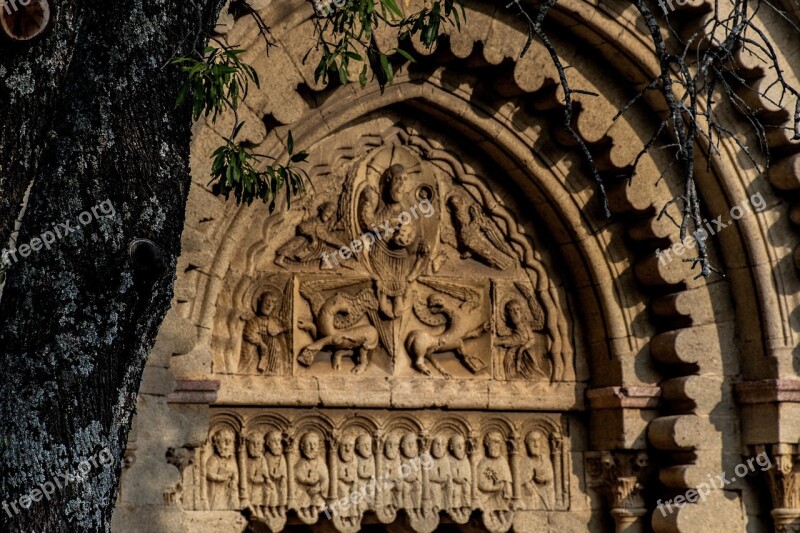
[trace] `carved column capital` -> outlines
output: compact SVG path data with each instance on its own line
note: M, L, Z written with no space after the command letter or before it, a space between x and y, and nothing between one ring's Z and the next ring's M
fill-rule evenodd
M768 445L756 445L752 447L752 452L759 459L764 456L768 457L770 467L763 472L770 490L773 507L772 514L776 533L800 533L800 448L797 444L785 443Z
M641 493L645 485L645 481L650 472L648 455L644 451L630 450L617 450L613 451L586 452L586 468L588 486L601 492L607 500L616 524L617 532L631 532L641 530L642 520L647 513L645 503Z

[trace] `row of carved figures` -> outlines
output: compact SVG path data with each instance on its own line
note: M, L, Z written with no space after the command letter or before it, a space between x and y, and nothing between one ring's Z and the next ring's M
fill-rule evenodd
M329 431L324 428L308 427L294 433L267 426L236 430L227 423L212 426L207 444L196 450L182 471L182 483L168 497L186 509L219 511L248 509L256 519L264 522L274 531L280 531L285 526L287 510L293 510L304 523L313 524L322 516L330 519L339 531L358 531L364 512L373 511L381 522L392 523L400 509L405 510L414 531L432 531L439 522L439 512L446 512L456 523L466 523L475 509L482 511L484 525L491 531L507 531L511 526L515 510L563 510L569 507L568 472L568 453L559 432L543 426L532 426L524 433L506 432L499 428L465 434L451 430L430 434L400 428L370 433L363 427Z

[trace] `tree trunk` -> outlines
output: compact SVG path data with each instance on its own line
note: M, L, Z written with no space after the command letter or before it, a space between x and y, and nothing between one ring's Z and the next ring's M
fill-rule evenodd
M189 107L176 108L175 101L185 77L166 62L172 57L202 51L223 0L133 0L76 2L71 0L55 3L52 27L43 36L25 45L0 44L0 249L5 247L20 212L25 191L31 188L6 283L0 299L0 487L2 531L108 531L124 452L145 361L170 302L190 179L188 163L191 121ZM129 245L136 239L151 239L161 251L163 269L145 257L138 268L129 258ZM68 478L85 472L84 480Z

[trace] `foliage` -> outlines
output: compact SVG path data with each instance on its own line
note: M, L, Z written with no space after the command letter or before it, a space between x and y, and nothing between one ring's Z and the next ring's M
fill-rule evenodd
M248 145L234 141L244 125L238 118L239 104L246 98L250 80L259 86L258 76L252 66L241 61L240 55L245 51L220 44L222 48L207 47L201 60L179 56L171 61L189 76L179 95L177 105L181 105L191 96L193 117L195 121L202 115L215 123L218 115L229 108L234 114L234 123L231 135L225 139L225 144L216 149L212 155L211 183L215 184L214 191L228 199L232 192L237 202L249 204L258 199L269 205L270 214L274 211L278 194L286 186L287 207L291 207L291 198L305 192L304 178L309 178L305 170L296 168L293 164L306 161L308 154L304 151L294 153L294 141L290 131L288 139L288 150L290 159L287 165L278 164L274 157L255 153ZM265 159L273 160L273 164L263 165L259 162ZM268 47L272 44L265 36ZM263 35L265 30L259 25Z
M397 30L399 41L410 40L416 36L425 47L430 48L435 44L443 24L452 24L459 29L466 14L461 0L435 0L430 8L426 7L407 17L394 0L379 0L377 10L375 0L346 0L338 3L338 9L332 9L328 16L316 20L318 40L316 48L323 53L315 70L315 81L327 83L329 73L335 73L343 85L348 83L348 72L352 61L363 63L358 79L362 87L367 84L369 70L382 89L392 83L394 75L391 57L397 54L407 61L413 61L411 54L399 47L384 53L378 47L373 35L375 31L382 23ZM308 59L311 49L304 59Z
M310 179L304 169L297 168L292 164L306 162L308 155L306 151L294 152L294 142L291 132L289 132L287 149L290 157L287 165L276 164L268 165L261 172L256 168L260 159L275 160L271 156L258 154L241 144L236 144L233 140L243 123L241 123L224 145L216 149L212 155L213 161L211 172L212 182L216 182L217 191L227 199L232 191L238 203L252 204L252 200L259 199L268 204L270 214L275 210L277 194L283 187L287 186L286 198L287 208L291 208L291 198L305 192L305 179Z
M181 71L189 78L179 93L177 105L181 105L191 97L193 118L196 121L203 113L206 118L211 114L212 121L216 121L217 116L227 108L237 109L240 101L246 98L250 80L259 86L258 77L253 67L241 61L240 56L245 50L231 48L221 43L222 48L206 47L204 51L205 56L200 59L185 57L174 58L171 63L180 66Z
M255 153L252 148L235 140L244 124L238 117L238 105L246 98L250 81L260 86L256 71L239 57L245 51L224 44L213 38L221 47L208 46L201 58L178 57L170 61L189 77L178 97L177 105L182 105L191 97L193 119L210 116L213 123L219 115L229 108L235 115L232 134L212 153L211 183L215 184L214 191L228 199L232 192L238 203L250 204L257 199L269 205L270 214L274 211L278 194L286 186L287 208L291 206L291 199L305 192L305 181L310 179L306 171L294 164L306 162L308 155L305 150L295 153L291 130L288 135L288 165L279 164L273 156ZM318 46L324 51L314 76L327 82L328 70L337 71L342 84L346 84L350 61L364 62L360 77L361 86L366 85L369 68L382 88L391 83L394 75L390 57L379 50L373 39L373 31L382 22L397 29L400 40L418 37L425 46L432 47L438 37L442 24L453 23L459 28L465 15L461 0L435 0L432 8L425 8L406 18L394 0L380 0L380 9L376 11L374 0L345 0L345 4L318 26L320 40ZM273 44L268 26L245 0L239 0L234 8L253 16L268 50ZM393 52L412 62L414 57L398 47ZM329 42L322 37L330 32L336 42ZM461 7L462 15L457 14L456 3ZM357 50L364 50L367 61ZM262 160L271 160L272 164L264 164Z

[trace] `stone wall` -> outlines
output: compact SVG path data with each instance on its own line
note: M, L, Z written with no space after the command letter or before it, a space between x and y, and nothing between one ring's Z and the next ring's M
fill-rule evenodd
M545 50L536 44L519 59L525 36L523 22L492 2L471 2L466 28L443 39L436 50L415 49L419 61L400 67L390 88L325 85L314 80L315 59L301 60L314 38L311 6L264 2L258 6L279 43L265 58L256 26L248 17L219 26L222 38L243 47L262 80L239 113L247 123L241 134L265 154L283 153L290 128L297 146L308 149L312 190L292 208L238 207L213 195L207 184L211 153L231 127L231 117L195 126L190 197L174 303L148 363L113 527L117 531L280 531L312 525L319 530L358 531L361 526L420 532L444 528L462 531L795 531L800 513L795 487L798 387L793 353L797 342L797 274L792 255L797 242L792 190L800 188L795 160L797 143L777 134L769 137L778 159L769 176L760 178L733 141L722 142L726 155L698 175L698 187L711 219L760 198L765 202L714 236L712 256L728 277L702 280L682 260L660 261L655 253L678 241L677 230L657 212L683 185L665 150L642 157L634 180L608 180L611 220L600 211L596 188L563 128L556 73ZM628 3L559 1L551 38L570 66L570 83L600 96L579 95L575 126L606 175L625 175L652 129L659 102L644 99L617 121L610 120L632 92L652 79L656 66ZM665 512L658 504L688 493L758 454L770 458L771 469L754 469L694 502ZM703 3L686 5L681 24L703 16ZM776 42L786 30L779 20L763 21ZM404 477L390 478L405 463L417 466ZM749 77L770 76L742 60ZM386 49L395 46L388 33L378 35ZM781 51L791 59L797 43Z

